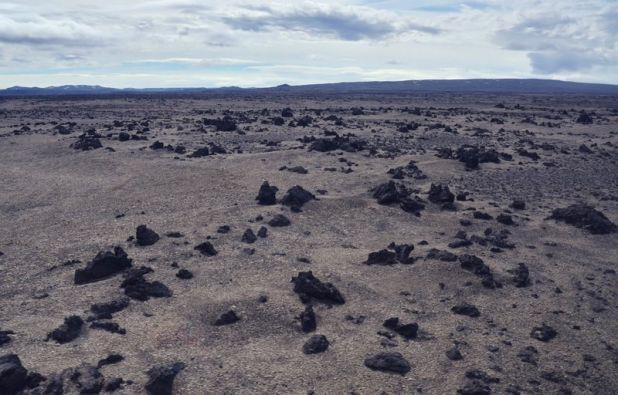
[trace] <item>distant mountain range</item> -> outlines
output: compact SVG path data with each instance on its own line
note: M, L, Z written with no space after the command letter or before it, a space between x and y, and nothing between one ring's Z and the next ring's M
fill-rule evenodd
M210 88L152 88L142 89L126 88L122 89L112 88L95 85L71 85L44 87L25 87L15 86L0 91L0 96L40 96L73 95L128 94L181 93L231 93L235 92L246 93L256 92L325 93L361 93L365 92L378 93L448 92L483 93L564 93L618 95L618 85L587 83L541 79L460 79L456 80L419 80L397 81L347 82L291 86L286 84L274 87L264 88L248 88L232 87Z

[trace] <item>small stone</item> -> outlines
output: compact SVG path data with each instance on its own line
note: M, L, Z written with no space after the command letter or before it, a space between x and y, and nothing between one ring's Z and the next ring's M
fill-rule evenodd
M531 337L538 340L543 342L547 342L551 340L557 336L557 331L553 328L545 324L541 325L543 326L538 327L534 327L530 334Z
M181 269L176 273L176 277L180 279L186 280L194 278L193 277L193 273L186 269Z
M403 375L407 374L412 369L409 363L400 353L394 352L382 352L370 357L366 358L363 364L370 369L375 370L392 373L395 373Z
M327 350L329 346L329 342L324 335L313 335L303 346L303 354L314 354L323 352Z
M217 250L214 247L210 242L206 241L196 246L194 249L206 256L214 256L218 254Z
M474 318L479 317L480 313L478 309L474 305L467 303L461 303L451 308L451 311L455 314L468 316Z
M291 223L289 219L285 216L281 214L276 214L268 223L269 225L273 227L282 227L289 226Z
M214 323L215 326L220 326L232 324L237 322L241 320L233 310L230 310L220 315Z
M254 233L252 229L248 228L243 234L241 240L242 242L250 244L255 242L257 240L257 236Z

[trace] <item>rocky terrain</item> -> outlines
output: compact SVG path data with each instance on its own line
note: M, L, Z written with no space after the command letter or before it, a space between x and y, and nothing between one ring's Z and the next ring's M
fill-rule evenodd
M267 93L171 94L1 99L0 109L0 394L55 394L90 393L267 394L612 394L618 392L618 329L616 265L618 258L618 100L616 96L428 93L406 94Z

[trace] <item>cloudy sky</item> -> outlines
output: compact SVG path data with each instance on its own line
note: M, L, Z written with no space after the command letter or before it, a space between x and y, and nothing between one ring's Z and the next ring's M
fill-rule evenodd
M547 1L525 0L418 1L410 0L290 0L284 1L250 0L162 0L146 1L106 0L102 1L0 0L0 88L16 85L41 86L72 84L94 84L116 87L265 86L341 81L464 78L538 77L618 84L618 0L561 0Z

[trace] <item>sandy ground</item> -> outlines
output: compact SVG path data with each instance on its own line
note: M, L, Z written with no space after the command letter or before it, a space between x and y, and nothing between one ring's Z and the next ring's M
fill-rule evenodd
M618 102L614 96L404 95L147 97L49 100L19 99L0 101L0 329L14 332L0 354L17 353L24 367L49 378L26 392L41 393L53 375L86 362L93 365L112 352L125 356L122 362L100 368L105 380L121 376L125 381L117 393L142 393L151 367L178 361L187 365L174 379L174 393L362 394L389 393L453 394L476 381L497 393L539 393L609 394L618 392L617 234L596 235L565 223L547 219L553 209L584 201L618 223ZM132 302L112 319L127 331L124 335L84 327L76 339L62 345L44 338L70 314L88 318L90 305L123 297L122 274L86 285L74 285L74 270L84 267L99 251L121 245L137 267L144 265L155 270L145 278L164 282L174 296ZM305 308L289 281L301 271L309 270L321 280L333 283L346 299L343 305L314 304L318 330L304 334L296 318ZM387 170L412 161L428 177L424 178L399 180L427 202L418 217L393 205L379 205L369 190L392 179ZM436 157L438 147L456 148L469 143L513 155L513 160L481 164L479 170L467 170L461 161ZM297 213L283 205L259 206L255 198L264 179L279 188L278 199L296 184L317 195ZM502 287L493 290L482 286L481 279L455 263L425 258L432 248L481 257ZM298 139L304 136L324 137L324 131L355 135L374 150L317 152ZM492 253L491 244L449 248L459 230L481 237L487 228L510 230L508 241L516 247ZM386 248L391 242L413 244L414 264L365 265L369 253ZM364 365L365 358L384 351L401 353L412 369L404 375L371 370ZM455 201L456 210L446 210L426 200L430 184L447 184L453 193L469 192L467 201ZM419 336L409 341L382 326L388 317L419 324ZM69 147L89 128L101 135L102 148L84 151ZM143 247L128 239L142 223L162 236L154 245ZM302 345L314 334L325 335L331 344L324 353L304 355ZM201 120L222 117L226 111L237 123L237 131L219 132ZM531 284L516 288L510 272L522 261L529 268ZM530 337L531 330L545 323L555 329L558 335L546 343ZM191 158L186 155L211 142L221 145L228 153ZM461 302L472 303L481 313L477 318L453 314L450 308ZM269 235L249 245L240 240L247 227L256 232L265 224ZM220 313L233 309L241 319L232 325L213 326ZM148 148L154 141L185 146L187 154ZM208 258L193 248L209 238L219 254ZM266 222L280 212L292 221L289 227L270 227ZM279 127L270 121L289 106L295 115ZM519 354L528 346L534 346L536 363L524 362ZM511 212L515 227L496 222L498 214ZM190 280L177 279L175 264L194 273ZM456 345L464 359L451 361L444 353ZM593 124L575 123L582 109L592 115ZM307 115L313 119L308 127L287 125ZM526 201L525 211L508 208L514 198ZM538 161L518 154L519 147L540 154ZM279 169L283 166L304 166L307 175ZM419 128L402 134L398 127L415 121ZM472 209L490 214L494 220L474 219ZM118 141L121 131L146 139ZM58 134L56 125L69 123L70 134ZM220 225L230 225L228 234L216 233ZM183 233L181 238L165 237L171 230ZM474 369L486 373L481 379L472 379ZM61 265L74 258L82 263ZM325 120L331 114L343 121Z

